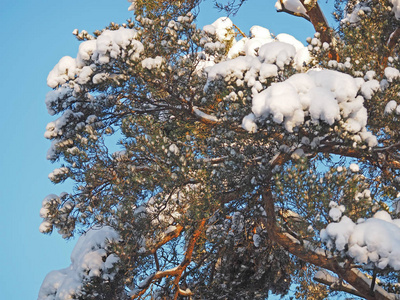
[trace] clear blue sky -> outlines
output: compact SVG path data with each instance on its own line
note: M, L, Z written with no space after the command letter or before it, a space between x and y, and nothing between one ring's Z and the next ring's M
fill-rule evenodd
M53 120L47 113L44 103L45 94L50 90L46 85L47 74L62 56L69 55L75 58L79 43L71 33L76 28L90 32L102 28L111 22L121 23L131 17L131 12L127 11L129 4L126 0L45 0L33 1L29 0L13 1L1 0L0 19L1 30L0 53L0 88L1 92L0 127L0 231L0 284L1 298L7 300L23 300L36 299L41 284L46 274L52 270L64 268L70 265L69 257L76 240L64 241L55 233L50 236L40 235L38 228L41 221L39 214L42 199L48 194L71 190L69 186L55 186L46 178L56 166L45 160L47 150L50 144L43 136L46 124ZM286 33L292 34L304 43L307 36L313 35L313 28L307 21L282 13L275 13L274 0L249 0L233 20L246 33L252 25L260 25L269 29L273 34ZM198 21L201 27L214 21L221 14L212 8L212 0L207 0L202 7Z

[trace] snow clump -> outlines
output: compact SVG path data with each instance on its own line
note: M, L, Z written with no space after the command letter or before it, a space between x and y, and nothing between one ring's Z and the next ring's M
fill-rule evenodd
M345 119L344 127L351 133L356 133L362 131L366 131L367 117L367 111L363 105L364 100L362 96L357 96L359 89L359 85L355 79L349 75L335 71L329 70L311 70L306 73L293 75L286 81L274 84L258 94L254 95L253 100L252 111L257 118L266 118L270 116L277 123L283 123L287 131L292 132L294 127L302 125L305 121L305 117L309 116L315 122L320 120L330 125L339 120Z
M255 122L255 116L254 114L250 114L246 116L245 116L242 121L242 128L251 133L255 133L257 130L257 125Z
M345 207L342 205L338 205L336 202L332 201L331 201L329 205L331 209L330 208L329 215L334 221L338 221L342 216L342 214L345 210Z
M293 132L294 128L302 126L309 117L313 123L323 122L332 126L335 122L343 120L342 127L348 132L357 136L358 140L362 140L370 147L377 146L377 138L366 129L367 121L367 111L363 104L365 99L370 99L380 88L379 82L372 77L365 81L361 78L354 78L349 75L338 71L314 69L305 73L295 74L283 82L275 83L264 89L263 84L270 78L276 77L281 69L288 65L293 65L298 71L302 71L303 65L309 61L309 54L306 48L299 41L287 34L280 34L274 40L268 30L259 26L251 28L251 38L246 37L233 44L228 53L228 59L219 63L207 66L204 70L207 74L208 80L205 90L207 90L209 83L220 78L237 78L236 82L238 86L245 84L252 89L252 113L244 117L241 126L249 132L254 132L258 130L257 121L271 117L273 121L283 125L288 132ZM215 25L205 28L210 32L215 33ZM389 81L394 76L390 70L386 72Z
M62 300L73 299L81 292L82 286L84 281L89 280L93 277L102 277L103 280L112 280L115 275L115 271L110 271L120 259L114 254L110 254L107 248L109 241L117 241L119 237L116 231L110 227L106 226L102 227L94 227L81 236L78 241L71 254L71 265L67 268L50 272L46 277L43 282L39 292L38 300Z
M396 18L399 19L400 19L400 0L389 0L392 2L393 6L392 10L394 13Z
M121 27L117 30L106 30L94 40L89 40L85 41L80 44L78 53L76 58L66 56L60 59L60 60L49 74L47 78L48 87L55 88L65 83L69 80L76 80L77 83L83 84L89 81L94 71L89 67L93 63L102 65L109 63L110 59L114 59L121 56L131 55L131 58L137 58L139 53L143 51L144 47L139 41L135 40L137 33L135 29L130 29ZM132 49L126 51L129 45Z
M132 11L136 9L136 0L128 0L126 1L131 2L131 4L128 9L128 11Z
M233 30L233 22L227 17L221 17L218 19L213 23L209 25L205 25L203 28L203 31L216 36L219 41L224 42L231 41L236 42L235 38L235 34Z
M284 8L294 13L296 13L306 15L306 10L305 8L299 0L284 0L282 1L278 0L275 4L275 8L279 11L283 9L282 4L284 5ZM307 1L304 2L307 3Z
M386 104L384 112L385 114L389 114L396 110L397 104L398 103L394 100L389 101L387 104Z
M340 221L331 223L324 229L320 233L322 241L326 243L328 249L342 251L349 256L353 258L358 263L375 266L381 269L388 267L392 268L397 271L400 270L400 219L392 219L390 215L385 211L378 211L372 218L362 219L355 223L346 216L341 217Z
M351 163L349 167L352 172L356 173L360 171L359 165L358 165L354 163Z
M155 68L160 68L161 65L163 61L162 57L158 56L154 58L145 58L142 62L142 67L145 68L150 69L148 70Z
M385 67L384 74L386 78L387 78L388 82L392 82L392 81L400 78L400 71L398 69L391 67L387 67L386 69Z

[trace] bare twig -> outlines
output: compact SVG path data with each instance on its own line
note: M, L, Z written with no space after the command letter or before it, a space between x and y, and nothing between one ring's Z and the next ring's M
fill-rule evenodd
M247 36L239 27L234 24L233 25L235 28L240 34L241 35L246 38Z

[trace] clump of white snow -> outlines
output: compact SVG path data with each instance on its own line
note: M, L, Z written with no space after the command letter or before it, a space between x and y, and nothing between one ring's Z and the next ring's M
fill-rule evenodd
M265 44L274 41L273 37L271 35L269 30L260 26L253 26L250 30L250 38L245 37L233 44L228 53L228 58L233 58L242 54L246 55L255 56L257 55L257 52L260 47Z
M342 205L338 205L336 202L332 201L331 201L329 205L331 209L330 208L329 215L333 220L333 221L337 221L342 217L342 213L345 211L345 207Z
M177 148L176 144L171 144L169 147L169 151L175 155L179 155L180 151L178 147Z
M218 40L222 42L227 41L235 41L235 34L233 30L233 24L231 20L227 17L220 17L220 18L210 25L207 25L203 27L204 31L210 34L215 34Z
M260 61L266 64L274 64L280 68L282 68L286 65L293 63L295 67L298 71L302 70L304 63L306 63L310 60L310 56L308 50L302 43L292 36L284 33L278 34L275 39L271 35L269 30L260 26L253 26L250 30L250 37L245 37L237 41L233 40L233 44L229 50L227 56L230 60L241 55L259 57ZM210 31L213 27L209 28L205 28Z
M299 0L283 0L282 2L285 8L290 11L294 13L297 13L306 15L306 10L302 4ZM278 10L282 10L283 8L280 0L278 0L275 4L275 8Z
M282 69L285 65L289 65L292 61L296 54L296 48L290 44L282 42L277 41L273 43L267 43L260 47L259 52L259 56L263 62L268 63L275 63L278 67Z
M67 268L50 272L43 281L39 293L38 300L66 300L73 299L75 295L79 295L84 281L88 280L92 277L97 277L102 276L103 279L108 281L115 276L115 272L110 270L120 259L114 254L108 252L107 247L109 241L115 241L119 239L117 232L110 227L94 227L81 236L78 241L71 254L71 265Z
M392 219L390 215L385 211L378 211L372 218L359 220L356 224L345 215L338 222L330 223L325 229L321 231L321 240L326 243L329 249L335 249L339 251L344 251L358 263L367 264L371 264L382 269L389 267L395 270L400 270L400 219Z
M145 58L141 63L143 68L151 69L155 68L159 68L161 65L163 61L162 57L158 56L154 58Z
M61 179L58 179L64 175L69 173L69 169L66 167L60 167L62 168L57 168L52 171L48 176L49 179L53 182L57 182Z
M294 127L304 124L305 117L310 116L312 121L322 121L330 125L339 120L344 119L345 121L344 126L349 132L354 133L364 131L367 123L367 112L363 104L363 98L357 95L359 88L358 82L351 76L337 71L327 70L311 70L304 74L295 74L285 81L278 83L272 85L265 90L253 96L253 102L252 111L257 118L265 118L271 116L274 121L278 123L283 123L288 132L292 132Z
M400 71L398 69L391 67L387 67L386 69L385 67L384 74L386 78L387 78L388 82L392 82L392 81L400 78Z
M379 81L375 80L369 80L361 85L361 92L365 99L371 99L374 93L380 89L380 85Z
M352 172L356 173L360 171L359 165L354 163L351 163L349 167Z
M389 0L392 2L393 6L392 10L395 14L395 17L398 19L400 19L400 1L398 0Z
M255 25L250 28L250 33L252 38L258 38L266 40L271 40L273 39L269 30L263 27L256 25Z
M92 63L100 64L100 65L109 63L110 59L114 59L120 56L125 57L123 56L129 55L135 57L137 54L142 52L144 48L140 42L135 40L137 34L136 30L121 27L117 30L106 30L94 40L89 40L81 43L79 49L78 53L76 58L66 56L60 59L60 60L49 74L47 78L47 83L49 87L54 88L63 84L69 80L74 80L77 76L77 83L85 83L90 80L90 77L94 71L88 68ZM129 45L134 47L129 51L126 51Z
M70 79L74 79L77 72L76 60L70 56L66 56L60 59L60 60L49 74L47 78L47 82L48 86L54 88L64 83L68 80Z
M368 189L366 189L362 192L360 192L355 195L355 199L353 199L357 202L361 200L362 199L364 199L368 201L368 202L372 202L371 193L372 192Z
M249 114L243 118L242 124L242 128L251 133L255 133L257 130L257 125L255 122L255 115L253 114Z
M245 72L250 71L255 74L259 70L261 66L261 62L255 57L247 56L240 56L230 60L224 61L207 68L205 71L207 72L209 81L216 79L219 76L225 77L231 75L239 79L242 79Z
M386 114L390 114L396 110L397 106L397 102L394 100L392 100L388 102L385 107L384 113Z
M69 122L70 122L74 119L78 119L79 117L83 115L83 113L81 112L73 112L72 110L68 109L64 111L64 113L57 119L47 124L46 129L46 133L45 131L44 137L48 139L51 139L63 134L63 129L65 125Z
M132 11L136 9L136 0L128 0L126 1L131 2L131 4L128 9L128 11Z
M368 2L360 1L360 2L355 4L350 7L349 5L346 6L345 17L346 18L342 19L342 23L348 23L353 24L359 22L361 19L363 17L371 11L371 9L368 4L370 4Z

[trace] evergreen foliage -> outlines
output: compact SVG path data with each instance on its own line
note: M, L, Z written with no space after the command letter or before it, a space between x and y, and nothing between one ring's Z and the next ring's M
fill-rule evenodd
M288 12L308 19L320 31L308 40L308 60L296 61L301 49L267 34L265 29L256 28L239 42L237 29L225 18L201 30L194 23L199 1L138 1L131 1L135 19L120 25L113 23L93 35L76 31L75 35L82 41L76 58L63 57L50 73L47 84L54 89L45 97L49 113L59 117L47 126L45 137L53 141L47 159L62 165L48 176L56 184L69 180L74 182L74 190L60 195L49 195L43 202L41 232L50 233L56 229L65 238L88 231L100 231L95 242L83 233L79 243L91 245L79 253L82 264L47 275L38 299L266 299L271 293L285 297L295 285L297 299L324 299L335 293L348 293L368 299L399 299L400 258L398 238L383 231L399 233L400 161L400 80L397 33L399 23L396 0L337 1L335 14L339 20L336 32L314 16L318 1L288 0L279 2L286 12L291 2L303 4L307 13ZM356 232L372 222L378 222L384 230L361 237ZM218 3L220 8L237 11L245 1ZM393 248L381 249L388 242Z

